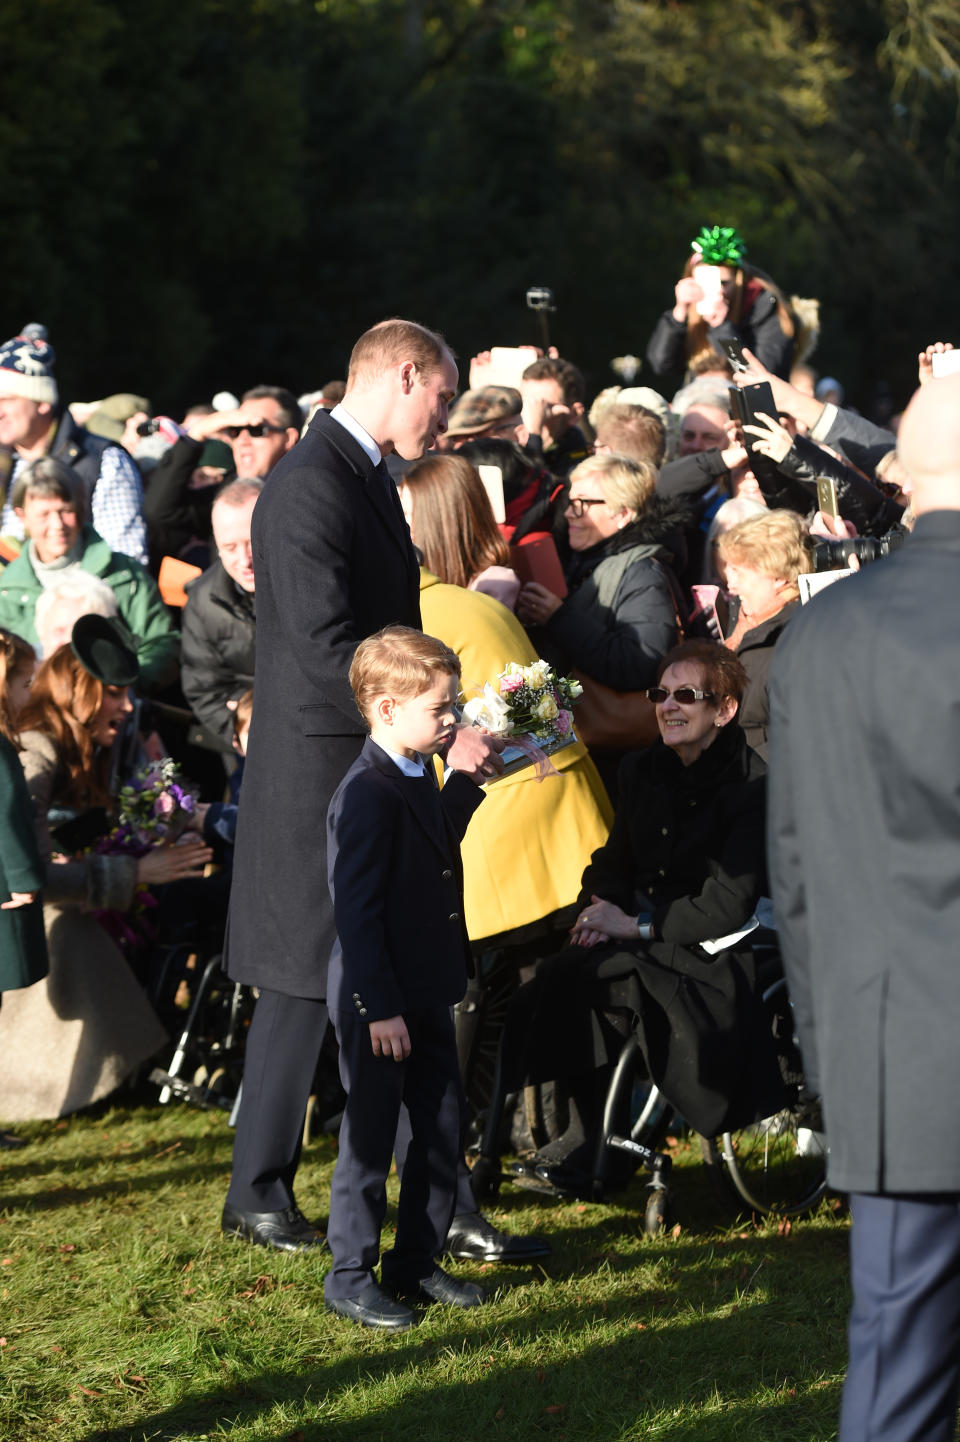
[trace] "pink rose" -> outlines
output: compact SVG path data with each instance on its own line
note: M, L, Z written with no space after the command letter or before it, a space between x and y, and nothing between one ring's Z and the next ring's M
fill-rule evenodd
M572 723L572 712L562 709L558 713L554 724L556 730L559 735L565 735L570 731Z
M154 813L158 816L170 816L176 808L177 803L173 797L168 793L164 791L156 800L154 804Z
M500 690L501 694L510 694L520 689L523 684L523 678L521 674L517 673L511 673L501 678L500 685Z

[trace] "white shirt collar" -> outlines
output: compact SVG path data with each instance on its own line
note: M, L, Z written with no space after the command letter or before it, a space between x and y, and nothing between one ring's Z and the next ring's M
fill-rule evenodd
M405 776L412 777L420 777L426 774L423 759L418 755L416 760L394 752L380 742L376 742L380 747L391 759Z
M341 402L330 411L331 418L339 423L358 443L370 459L375 467L379 465L382 459L382 454L377 444L369 434L355 418L345 408Z

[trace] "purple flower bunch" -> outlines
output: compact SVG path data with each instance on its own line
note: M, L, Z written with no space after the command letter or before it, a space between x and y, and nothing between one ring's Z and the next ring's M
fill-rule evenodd
M141 768L118 794L118 824L97 846L98 852L111 854L122 853L142 856L157 845L174 841L183 831L196 806L195 797L185 785L176 762L170 757Z

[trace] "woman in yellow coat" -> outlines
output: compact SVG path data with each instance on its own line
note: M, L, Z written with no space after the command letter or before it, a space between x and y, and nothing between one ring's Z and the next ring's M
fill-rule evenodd
M473 946L530 939L562 928L570 923L583 871L592 853L607 840L612 814L606 791L583 743L579 741L550 758L558 774L539 781L532 767L502 778L487 787L487 799L474 816L462 844L465 884L465 921ZM514 615L490 595L443 583L421 568L420 595L423 630L447 643L461 658L463 692L472 696L504 670L508 662L528 664L538 659L528 637Z

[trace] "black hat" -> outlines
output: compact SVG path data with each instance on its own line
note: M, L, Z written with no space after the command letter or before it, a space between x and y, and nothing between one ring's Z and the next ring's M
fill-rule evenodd
M140 677L134 639L121 619L88 613L77 620L71 634L71 649L86 671L106 686L129 686Z

